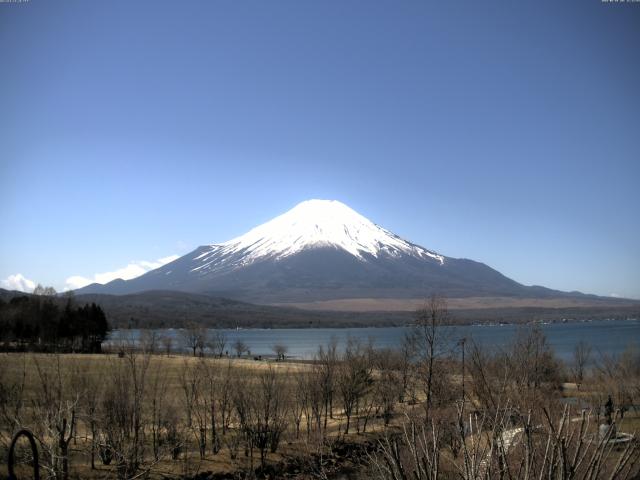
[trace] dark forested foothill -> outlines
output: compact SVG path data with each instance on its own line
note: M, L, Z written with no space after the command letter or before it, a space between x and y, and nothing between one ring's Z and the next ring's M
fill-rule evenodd
M61 299L50 295L15 296L7 302L0 300L0 348L5 351L20 350L97 353L110 328L102 308L94 303L77 306L72 298Z

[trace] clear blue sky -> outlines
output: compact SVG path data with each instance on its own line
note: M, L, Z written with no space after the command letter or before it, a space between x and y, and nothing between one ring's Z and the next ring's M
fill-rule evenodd
M338 199L401 236L446 255L480 260L521 282L561 289L640 298L640 3L610 4L596 0L470 1L119 1L30 0L26 3L0 3L0 280L17 274L62 290L68 277L114 271L129 264L184 253L201 244L225 241L309 198Z

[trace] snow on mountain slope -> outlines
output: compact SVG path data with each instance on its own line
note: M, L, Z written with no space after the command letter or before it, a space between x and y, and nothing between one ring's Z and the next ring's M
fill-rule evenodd
M407 241L377 225L338 201L310 200L299 204L289 211L253 229L241 236L220 244L201 246L174 261L134 279L115 281L105 285L88 285L77 293L104 293L123 294L155 290L180 291L213 295L258 303L308 302L350 298L422 298L433 293L452 297L479 296L521 296L529 294L529 289L484 264L470 260L446 257Z
M193 260L199 263L191 272L203 273L231 267L242 267L263 259L278 260L311 248L330 247L343 250L362 261L367 261L367 254L377 258L381 256L398 257L402 255L431 260L444 264L445 257L406 241L385 229L377 225L339 201L321 200L308 200L299 204L287 212L253 229L241 236L220 244L210 245L208 249Z

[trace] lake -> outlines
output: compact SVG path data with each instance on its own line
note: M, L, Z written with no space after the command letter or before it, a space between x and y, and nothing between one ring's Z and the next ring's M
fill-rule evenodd
M276 344L286 345L288 349L287 357L303 359L311 359L317 351L319 345L326 345L334 336L338 341L339 348L344 346L348 337L355 337L366 343L371 339L377 348L394 348L400 346L406 333L410 331L410 327L394 327L378 328L365 328L264 329L222 330L227 338L227 348L231 354L233 341L240 340L246 344L253 355L273 356L272 346ZM577 322L542 324L541 327L557 356L563 360L571 360L575 345L580 341L586 341L592 348L592 356L597 359L601 354L610 355L619 354L632 344L638 346L640 341L640 318L627 320L601 320ZM462 338L472 339L476 342L490 348L499 348L508 344L513 338L519 326L510 325L475 325L450 327L451 348L455 348L455 343ZM124 339L136 342L140 335L140 330L114 330L110 335L107 344L114 344ZM179 329L160 329L155 332L162 336L170 336L174 338L174 348L180 348L181 337Z

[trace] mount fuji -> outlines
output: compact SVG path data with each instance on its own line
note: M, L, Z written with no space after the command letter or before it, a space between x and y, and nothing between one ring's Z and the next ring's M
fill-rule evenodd
M326 200L307 200L287 212L227 242L202 246L170 263L128 281L118 279L104 285L92 284L75 293L129 294L152 290L168 290L220 296L257 303L272 304L297 304L352 299L423 299L432 293L452 298L487 297L532 298L587 297L578 293L566 293L539 287L524 286L484 264L472 260L452 258L414 244L375 224L341 202Z

